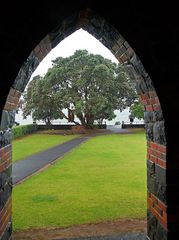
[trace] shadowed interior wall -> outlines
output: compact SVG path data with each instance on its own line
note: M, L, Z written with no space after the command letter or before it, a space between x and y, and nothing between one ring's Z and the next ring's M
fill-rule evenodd
M147 139L148 191L148 239L155 240L175 239L178 230L179 194L174 190L178 188L178 134L176 126L177 120L175 116L179 109L177 101L178 97L178 40L178 24L175 13L169 19L170 12L174 13L175 8L162 2L141 4L130 1L125 2L119 1L117 7L115 1L99 4L92 1L79 1L73 6L66 2L42 3L38 6L33 2L28 6L24 4L11 3L7 1L0 17L1 51L0 92L1 90L0 100L2 116L0 136L0 235L3 240L10 239L12 229L11 216L11 193L12 189L11 168L11 126L13 125L17 103L31 75L41 61L48 53L54 47L62 40L77 29L82 28L86 30L108 47L121 63L127 67L136 83L137 90L144 107Z

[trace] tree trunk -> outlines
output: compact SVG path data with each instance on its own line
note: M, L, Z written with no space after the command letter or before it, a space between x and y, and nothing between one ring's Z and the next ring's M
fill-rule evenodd
M93 116L92 118L90 115L86 118L86 124L88 128L93 128L94 122Z
M65 119L69 121L69 118L62 112L61 112ZM76 124L76 125L80 125L80 123L79 123L74 120L70 121Z
M45 121L46 125L49 126L51 125L50 117L49 119L48 117Z
M78 114L77 113L77 117L78 117L80 121L82 126L85 126L86 125L85 120L85 118L84 118L82 113Z

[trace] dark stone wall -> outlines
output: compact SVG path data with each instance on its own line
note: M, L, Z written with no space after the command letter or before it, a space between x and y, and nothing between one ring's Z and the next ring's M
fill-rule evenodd
M38 130L46 130L50 129L59 130L68 130L72 129L73 125L74 126L76 125L64 124L60 124L58 125L49 125L51 126L43 125L38 125ZM99 128L100 129L106 129L106 125L104 124L100 125L97 126L96 124L95 126Z
M166 231L155 217L148 211L147 215L148 225L147 224L148 234L149 232L148 237L152 240L156 240L160 239L165 240L169 239L167 237L167 233Z
M7 227L4 233L3 234L2 238L0 239L2 240L6 240L11 239L12 231L12 219L7 226Z
M149 213L148 220L148 235L149 239L165 240L174 239L179 232L178 228L179 222L179 196L176 191L179 187L178 179L179 171L178 154L179 156L178 139L179 129L176 127L179 119L175 116L179 111L178 96L178 88L179 64L178 60L179 50L179 21L178 8L176 4L162 1L117 1L104 2L83 0L75 1L74 5L64 0L51 2L32 1L28 4L24 2L4 1L0 17L0 47L1 51L0 58L0 110L3 114L0 129L0 137L1 153L1 185L2 198L1 205L3 210L11 193L10 166L10 160L6 150L11 141L11 132L10 128L14 119L14 110L31 74L40 62L53 47L76 29L83 26L113 52L116 57L135 71L136 88L144 107L145 114L146 134L148 145L147 161L148 169L148 204ZM11 232L11 218L9 218L6 229L0 229L1 240L8 239ZM83 11L86 7L94 10L89 12ZM80 14L81 22L77 22Z
M12 189L12 180L11 176L12 172L12 167L10 166L9 168L4 171L5 172L0 173L0 196L1 194L0 201L0 210L2 210L5 204L11 195Z
M123 124L122 123L121 128L125 129L128 128L145 128L145 124Z

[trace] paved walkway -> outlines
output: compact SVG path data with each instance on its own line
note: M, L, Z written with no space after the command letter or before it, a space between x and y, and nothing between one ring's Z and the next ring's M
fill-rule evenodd
M92 134L79 137L59 145L33 155L23 160L17 162L13 164L12 169L12 176L13 184L16 184L20 182L46 166L51 163L58 158L62 157L63 155L71 150L83 142L87 140L92 137L94 137L100 135L115 133L120 134L124 134L131 133L131 130L127 129L122 129L118 127L114 126L108 126L107 130Z
M113 133L121 134L125 134L132 133L132 130L134 129L123 129L118 126L114 125L109 125L108 127L107 125L107 130L108 130Z
M15 162L12 167L12 174L13 184L16 184L34 173L38 171L58 158L62 157L63 155L83 142L90 138L91 137L84 136L86 137L79 137L54 147L48 149L42 152L32 155L29 157L23 160Z

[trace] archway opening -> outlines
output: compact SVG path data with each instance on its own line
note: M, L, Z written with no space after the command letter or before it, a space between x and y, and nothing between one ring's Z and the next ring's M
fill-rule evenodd
M161 191L165 188L165 182L159 183L160 186L149 183L151 178L153 182L152 175L158 174L161 169L159 168L165 168L165 142L163 117L159 101L153 85L150 78L143 67L133 50L121 35L120 35L112 28L113 32L109 31L109 25L106 25L104 20L93 15L91 17L89 12L87 10L85 17L82 13L79 23L78 21L78 27L82 25L84 29L86 29L103 42L112 51L119 61L127 65L131 72L135 77L137 84L137 89L146 112L145 115L145 121L147 125L147 130L148 150L149 180L148 185L150 189L148 197L149 199L149 216L152 211L152 213L162 225L165 230L166 226L166 221L164 220L165 212L165 193L156 191L156 187L159 187ZM12 111L16 105L17 100L19 100L20 93L25 86L32 70L32 65L28 66L29 62L33 60L33 68L39 61L39 60L45 56L49 49L50 45L54 45L55 41L59 40L61 29L51 35L55 36L54 41L50 43L51 39L48 35L31 54L31 55L20 71L18 77L17 77L9 95L5 108L4 114L8 111ZM160 210L161 215L156 215L155 212L158 207ZM107 32L103 31L105 25L107 27ZM158 199L162 201L158 205ZM101 31L99 31L99 27L101 27ZM153 204L154 201L157 204Z

